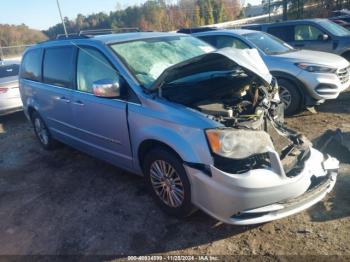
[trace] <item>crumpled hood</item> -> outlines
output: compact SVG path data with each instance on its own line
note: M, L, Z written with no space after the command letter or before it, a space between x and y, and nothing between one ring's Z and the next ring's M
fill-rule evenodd
M316 51L306 50L298 50L296 51L277 55L273 55L273 57L278 57L282 59L287 59L287 61L293 62L295 63L300 62L316 64L330 66L336 68L344 68L348 66L349 66L349 62L345 59L338 55L330 53Z
M265 84L270 85L272 78L272 76L256 49L241 49L225 48L201 55L166 68L163 72L156 80L151 87L150 90L155 90L164 85L179 79L203 72L212 71L226 71L232 69L238 65L249 72L259 77Z

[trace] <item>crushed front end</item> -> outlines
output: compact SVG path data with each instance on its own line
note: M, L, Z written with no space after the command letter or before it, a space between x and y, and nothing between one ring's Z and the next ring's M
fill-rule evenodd
M159 94L169 100L194 109L217 124L213 127L206 129L205 133L213 161L205 174L197 168L185 165L186 170L190 178L193 203L214 217L227 223L242 225L261 223L284 217L301 211L320 201L334 186L340 162L329 156L324 157L322 153L312 148L311 142L305 137L283 126L283 106L278 97L278 84L274 79L269 78L263 65L254 68L253 64L259 64L257 56L249 60L249 56L242 55L242 51L220 51L174 68L163 78Z

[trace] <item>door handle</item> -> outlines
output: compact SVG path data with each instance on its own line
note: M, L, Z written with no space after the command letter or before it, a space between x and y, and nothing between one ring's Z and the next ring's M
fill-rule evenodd
M70 100L63 96L58 99L64 102L69 103L70 103Z
M82 101L78 100L78 101L73 102L74 105L83 106L84 106L84 103Z

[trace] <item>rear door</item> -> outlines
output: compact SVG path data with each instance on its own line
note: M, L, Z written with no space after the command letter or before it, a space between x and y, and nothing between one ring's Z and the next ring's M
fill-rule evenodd
M41 84L36 88L35 99L40 107L40 113L44 118L53 136L68 143L71 139L72 133L72 113L71 109L72 89L74 86L74 79L76 48L73 46L59 46L44 49L43 68L43 84Z
M95 81L106 79L115 79L118 73L104 54L96 48L84 46L78 47L76 82L76 89L72 98L72 112L73 110L75 137L78 139L77 144L80 149L114 164L128 168L132 166L131 148L130 145L127 118L127 102L121 97L113 99L94 96L92 88Z
M294 26L292 25L283 25L279 26L272 26L267 28L266 32L276 37L289 44L292 44L294 41Z

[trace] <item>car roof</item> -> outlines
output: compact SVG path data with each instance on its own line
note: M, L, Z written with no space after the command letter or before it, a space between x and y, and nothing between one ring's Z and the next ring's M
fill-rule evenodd
M316 23L322 21L329 20L325 18L314 18L312 19L304 19L294 20L282 21L269 23L255 24L247 24L242 26L242 27L247 26L253 26L251 25L258 26L256 25L272 26L284 25L293 24L297 24L307 22L311 22Z
M192 35L194 36L201 35L211 35L225 33L232 33L238 35L244 35L250 33L260 32L260 31L245 29L221 29L219 30L214 30L201 32L197 33L193 33Z
M177 36L181 35L186 36L186 34L171 33L159 32L134 32L130 33L124 33L112 34L98 35L90 37L76 37L65 39L57 39L45 41L38 44L32 48L43 47L47 47L57 45L64 45L68 43L72 43L76 44L94 42L105 44L115 43L146 39L152 38Z

